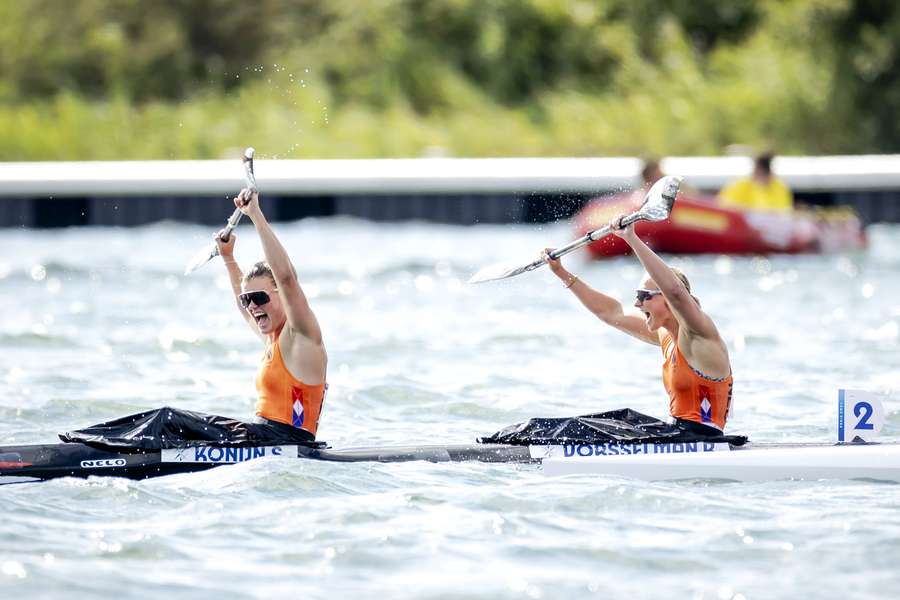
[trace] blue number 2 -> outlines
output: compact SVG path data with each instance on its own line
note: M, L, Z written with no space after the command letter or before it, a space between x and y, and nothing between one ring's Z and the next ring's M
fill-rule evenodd
M873 413L873 408L871 404L867 402L859 402L854 405L854 415L859 418L861 416L855 429L864 430L874 430L874 425L868 422Z

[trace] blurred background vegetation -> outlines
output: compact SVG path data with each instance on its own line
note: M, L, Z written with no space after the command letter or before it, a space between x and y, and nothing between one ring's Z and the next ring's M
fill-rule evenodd
M900 150L900 2L885 0L0 0L0 160L179 159L222 158L251 143L267 157L294 158L676 155L717 155L733 144L774 148L784 154L892 153Z

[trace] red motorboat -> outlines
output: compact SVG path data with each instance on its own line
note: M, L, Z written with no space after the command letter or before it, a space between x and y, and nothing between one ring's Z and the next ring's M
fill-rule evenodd
M656 222L641 221L635 225L638 236L656 251L677 254L751 254L835 252L865 248L867 243L864 227L853 211L848 208L796 210L789 214L743 211L717 206L714 197L692 197L680 193L668 220ZM606 224L617 215L637 211L644 195L640 192L604 196L593 200L575 216L575 222L579 235L583 235ZM609 236L588 245L588 251L596 258L627 254L630 250L623 240L615 236Z

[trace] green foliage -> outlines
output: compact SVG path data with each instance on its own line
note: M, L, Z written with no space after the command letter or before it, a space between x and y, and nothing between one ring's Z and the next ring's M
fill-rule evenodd
M200 158L226 157L250 142L269 156L322 158L416 156L440 153L455 156L554 156L718 154L731 144L772 147L783 153L897 152L900 147L900 8L881 0L323 0L27 0L0 0L0 160Z
M866 139L874 148L897 151L900 140L900 30L900 7L899 3L882 0L855 0L839 11L834 11L823 23L834 47L836 74L835 87L846 91L833 97L831 108L838 117L857 131L857 136L850 135L850 144L857 138Z

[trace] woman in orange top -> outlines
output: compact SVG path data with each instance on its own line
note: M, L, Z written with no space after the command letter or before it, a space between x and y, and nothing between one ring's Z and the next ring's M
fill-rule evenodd
M621 228L621 216L610 222L616 234L627 242L648 273L636 295L634 306L640 310L640 314L627 313L619 301L594 289L566 270L559 260L549 259L546 249L542 256L552 270L588 309L604 322L642 341L661 347L665 358L663 366L663 382L670 399L670 414L680 428L693 433L716 435L724 429L731 403L732 375L728 351L712 319L701 309L699 301L691 295L689 281L684 274L668 265L636 236L633 225Z
M320 327L298 281L296 272L286 252L267 221L260 207L257 193L244 188L234 200L236 206L251 219L260 237L266 261L258 263L244 275L232 255L236 237L233 233L225 243L216 235L218 248L228 271L233 292L242 316L264 341L265 347L256 383L259 396L256 405L256 421L278 427L291 426L307 433L314 440L325 395L327 358Z

